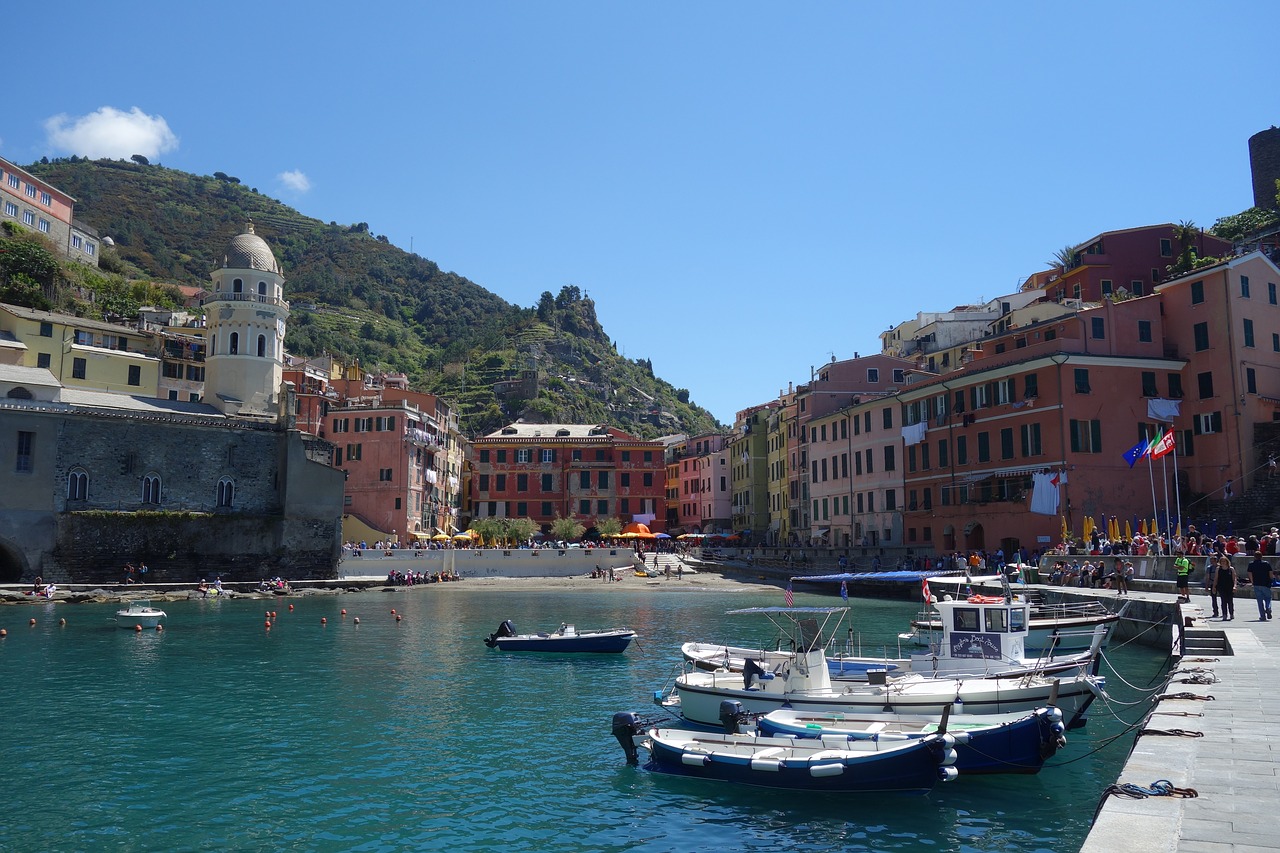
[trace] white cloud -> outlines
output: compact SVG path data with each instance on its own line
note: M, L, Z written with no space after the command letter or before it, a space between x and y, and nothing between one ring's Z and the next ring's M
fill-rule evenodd
M62 114L47 119L45 125L48 141L53 148L63 152L95 159L105 158L126 159L135 154L140 154L150 159L177 148L179 141L163 117L147 115L135 106L127 113L107 105L87 115L75 118Z
M290 170L278 174L277 179L288 189L300 193L306 193L311 187L311 183L308 177L300 170Z

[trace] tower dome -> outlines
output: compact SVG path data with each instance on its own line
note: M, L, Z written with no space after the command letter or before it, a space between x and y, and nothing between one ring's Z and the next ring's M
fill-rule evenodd
M249 269L274 273L278 275L282 274L273 252L265 241L255 234L252 221L247 223L245 232L232 238L225 252L222 267L234 269Z

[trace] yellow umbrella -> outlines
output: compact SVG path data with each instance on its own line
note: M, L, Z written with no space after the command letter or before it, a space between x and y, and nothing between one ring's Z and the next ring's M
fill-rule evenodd
M1086 540L1090 538L1095 526L1094 519L1090 516L1085 516L1083 523L1083 536Z
M1110 520L1109 529L1109 539L1113 540L1118 540L1120 536L1119 522L1118 518L1113 516Z
M1124 529L1124 538L1127 540L1132 540L1133 536L1132 528L1129 520L1126 519Z
M1175 534L1175 538L1179 540L1182 536L1181 526L1180 521L1176 527Z
M446 541L451 538L449 535L442 533L431 536L431 541Z
M1157 522L1157 520L1153 518L1150 523L1148 529L1150 535L1154 536L1159 532L1159 528Z
M1061 535L1064 542L1070 539L1070 533L1065 515L1061 517Z
M1140 519L1139 526L1139 534L1146 537L1148 530L1147 532L1146 519Z

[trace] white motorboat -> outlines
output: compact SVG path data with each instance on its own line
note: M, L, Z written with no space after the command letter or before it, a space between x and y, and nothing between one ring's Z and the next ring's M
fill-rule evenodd
M1037 655L1029 655L1026 647L1031 605L1010 595L1000 596L972 595L959 600L949 598L933 602L941 630L933 635L926 651L893 657L858 655L852 636L843 650L828 649L827 664L834 680L866 681L870 671L883 670L892 676L914 673L927 677L980 677L1015 678L1029 673L1042 675L1090 669L1093 665L1114 621L1096 623L1086 632L1090 641L1084 651L1058 652L1052 644ZM702 643L685 643L681 655L699 669L743 671L748 657L767 670L796 655L794 651L753 649Z
M729 614L764 614L782 633L793 635L796 651L765 658L764 665L749 657L740 672L725 668L679 674L669 692L655 694L655 702L699 724L718 725L723 700L738 700L749 713L766 713L787 706L797 710L848 713L875 711L936 715L947 704L957 713L986 714L1025 711L1052 704L1061 709L1069 729L1082 724L1090 703L1104 692L1106 680L1085 670L1047 675L1031 671L1005 677L965 674L926 676L915 671L896 676L884 671L868 671L866 681L832 681L821 633L829 621L848 608L801 608L767 607L733 611ZM992 653L1002 647L986 645L1001 639L980 636L962 650L964 654Z
M125 608L117 611L116 618L119 625L124 628L131 628L140 627L146 629L155 629L167 616L165 611L152 607L149 600L136 599L128 602Z

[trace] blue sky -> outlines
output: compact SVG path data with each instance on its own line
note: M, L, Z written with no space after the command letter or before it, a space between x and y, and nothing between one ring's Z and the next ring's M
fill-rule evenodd
M197 173L226 172L320 220L359 223L524 307L573 283L595 300L600 320L628 358L650 358L656 371L728 424L739 409L765 402L827 360L877 351L879 332L909 317L1011 292L1060 248L1106 230L1188 219L1204 226L1252 205L1247 138L1280 121L1275 85L1275 3L1003 3L999 4L476 2L93 3L69 0L57 12L69 25L23 37L16 59L27 69L6 92L0 155L22 164L47 156L146 154L154 162Z

